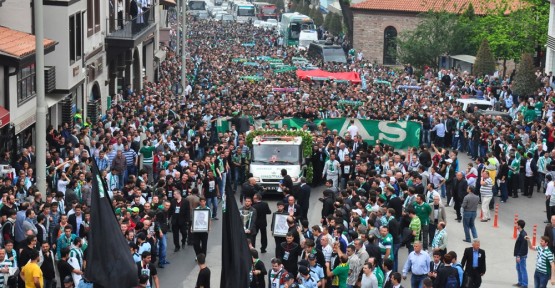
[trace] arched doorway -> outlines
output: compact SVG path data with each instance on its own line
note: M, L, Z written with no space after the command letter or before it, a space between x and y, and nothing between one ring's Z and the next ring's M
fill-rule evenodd
M95 81L91 89L90 96L89 95L89 100L96 101L101 99L101 93L99 85L97 81Z
M397 32L396 28L392 26L389 26L385 28L384 33L383 62L384 65L392 65L396 64L396 60L397 44L396 42L397 38Z
M132 87L135 91L136 90L140 89L141 85L142 74L142 70L140 58L139 51L136 47L133 53L133 80Z

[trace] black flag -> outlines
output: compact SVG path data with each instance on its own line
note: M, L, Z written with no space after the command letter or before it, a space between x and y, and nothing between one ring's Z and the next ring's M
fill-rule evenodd
M85 274L86 279L94 283L95 287L102 287L106 288L110 287L127 288L136 287L138 284L138 274L136 265L131 255L129 246L122 233L114 213L109 196L106 192L104 184L95 161L93 161L91 171L93 175L93 183L91 201L91 217L90 226L91 232L88 236L87 263Z
M248 246L243 224L236 201L233 196L228 196L224 195L223 219L222 228L222 255L221 288L240 288L249 287L249 274L252 269L252 258Z

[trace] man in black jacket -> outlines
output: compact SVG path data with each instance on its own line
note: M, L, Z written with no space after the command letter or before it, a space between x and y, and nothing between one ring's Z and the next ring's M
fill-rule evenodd
M301 207L301 217L300 215L301 220L308 219L307 215L309 208L310 199L311 187L307 184L306 183L306 178L301 176L300 181L301 183L296 196L298 205Z
M282 185L283 185L289 189L289 191L293 191L293 182L291 176L288 175L286 169L282 169L281 172L283 178L282 182L283 181Z
M271 214L271 210L266 202L262 201L262 197L260 193L256 193L253 198L253 202L252 206L256 211L256 216L257 214L255 225L255 233L253 237L253 242L252 244L255 248L256 236L260 231L261 239L261 253L266 253L266 248L268 243L267 236L267 215Z
M323 191L324 198L320 200L324 203L323 204L321 215L321 222L323 225L327 225L327 221L326 220L327 216L332 215L333 215L334 211L333 191L327 189Z
M524 230L525 224L524 220L521 219L517 221L518 236L514 248L514 256L516 260L516 264L518 279L518 283L512 286L524 287L528 287L528 278L526 266L526 260L528 252L528 244L526 238L527 234Z
M181 193L174 193L174 199L172 199L170 209L171 221L173 238L175 249L174 251L176 252L180 250L181 246L185 246L187 235L188 225L191 221L190 216L191 218L190 203L185 199L183 199ZM182 236L180 247L179 234L180 232Z
M480 240L474 239L471 247L465 249L461 263L464 268L466 277L464 279L470 283L464 283L463 286L478 288L481 286L482 281L482 277L486 271L486 255L484 250L480 248ZM474 265L474 259L476 257L478 258L477 265Z
M468 183L466 179L462 173L461 172L457 172L456 177L453 183L453 189L454 207L456 214L456 220L460 223L462 219L461 210L461 205L463 201L463 200L467 193Z

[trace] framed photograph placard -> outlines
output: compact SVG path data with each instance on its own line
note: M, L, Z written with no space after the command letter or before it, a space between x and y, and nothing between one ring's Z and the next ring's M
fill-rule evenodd
M280 237L285 237L288 232L289 228L288 224L287 223L287 219L289 215L285 214L277 214L277 213L273 215L274 219L273 220L274 225L273 230L273 236Z
M210 214L210 210L208 209L195 209L193 211L192 228L192 232L195 233L204 232L208 232L209 230Z

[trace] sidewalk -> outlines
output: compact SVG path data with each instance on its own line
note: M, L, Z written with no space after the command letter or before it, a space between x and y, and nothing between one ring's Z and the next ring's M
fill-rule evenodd
M494 210L491 210L492 221L486 222L479 222L480 211L477 212L476 226L479 240L480 238L481 248L485 250L486 258L486 272L483 278L483 282L481 287L509 287L513 284L517 283L517 275L513 253L515 239L513 239L513 232L514 214L518 212L520 219L526 220L526 225L525 230L531 238L533 235L533 225L537 223L537 240L536 244L539 245L539 240L542 235L546 224L542 223L546 220L544 196L539 193L535 193L534 198L530 199L521 197L517 199L510 198L507 203L499 203L500 198L495 198L496 203L500 204L499 213L499 228L493 228L493 224ZM462 259L463 250L472 244L461 241L465 238L462 224L454 220L456 217L453 207L446 207L447 216L448 222L446 228L448 232L448 251L456 251L459 263ZM529 281L528 286L533 288L533 274L535 270L535 266L536 252L529 250L527 262L527 268Z

